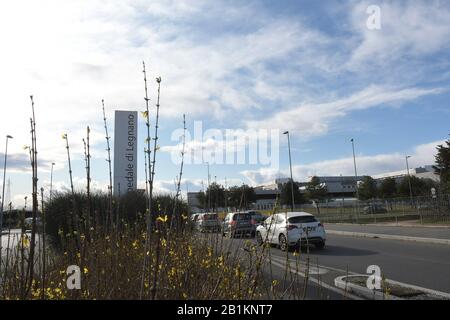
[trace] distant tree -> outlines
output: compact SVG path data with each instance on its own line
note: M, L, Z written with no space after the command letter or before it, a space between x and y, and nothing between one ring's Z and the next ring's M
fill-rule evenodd
M377 186L376 182L372 177L368 176L364 176L361 183L358 187L358 191L359 199L362 200L366 200L373 199L377 197Z
M395 178L389 177L384 179L383 179L379 187L378 194L383 198L390 198L395 197L397 190L397 184Z
M291 181L290 179L285 183L280 185L280 203L287 206L291 207L292 205L292 196ZM300 192L298 184L295 182L293 183L294 197L294 203L297 204L301 204L305 202L303 196Z
M210 209L213 211L220 207L224 207L225 205L225 190L223 186L215 182L211 183L206 192L206 200L208 204L210 201Z
M229 188L226 192L227 200L227 205L239 209L246 209L250 208L251 204L256 201L256 194L254 188L244 184L245 185L239 186L233 186Z
M435 161L436 165L432 167L434 167L435 173L440 176L441 182L442 192L449 193L450 191L450 139L443 144L437 146L437 153L435 156Z
M411 188L413 196L427 196L431 194L431 188L436 187L436 183L430 179L422 179L412 175L410 176L411 182ZM409 180L407 175L401 181L398 186L398 191L399 195L406 197L410 196Z
M325 199L327 197L328 191L326 186L320 182L320 180L317 176L313 176L308 184L307 183L306 190L306 194L308 198L308 199L318 201Z

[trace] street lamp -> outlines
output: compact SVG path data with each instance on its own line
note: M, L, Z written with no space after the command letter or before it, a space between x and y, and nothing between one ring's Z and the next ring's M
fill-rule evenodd
M410 197L411 207L413 204L413 195L412 190L411 179L409 170L409 166L408 159L412 157L408 155L406 156L405 156L407 171L409 187Z
M3 224L3 218L4 200L5 187L6 169L7 162L8 146L8 140L14 138L8 134L6 137L6 148L4 158L3 180L2 195L1 199L0 216L0 231L2 230ZM1 244L0 247L1 249Z
M291 152L290 143L290 136L289 131L285 131L283 134L287 135L288 141L289 158L290 168L291 187L291 192L292 202L291 209L293 213L295 205L294 194L294 186L292 170Z
M49 202L51 202L52 198L52 193L53 177L53 169L55 164L53 161L51 165L51 170L50 185L50 189Z
M209 162L206 162L207 166L208 174L208 190L207 188L208 196L208 212L210 212L211 202L211 198L210 181L210 166Z
M3 225L3 218L4 198L5 188L6 168L7 161L8 145L8 140L14 138L8 134L6 137L6 148L4 158L3 180L2 195L1 199L0 214L0 270L1 272L2 243L1 239L2 235Z
M355 186L357 201L359 198L359 194L357 182L357 171L356 160L355 153L354 140L353 138L350 140L352 144L353 156L354 167L355 179Z

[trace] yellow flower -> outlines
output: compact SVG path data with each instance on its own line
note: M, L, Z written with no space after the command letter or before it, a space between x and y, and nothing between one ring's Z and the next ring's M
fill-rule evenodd
M63 134L62 135L62 139L67 139L67 134L65 133Z
M148 119L148 112L146 111L142 112L141 111L142 116L147 119Z
M30 241L27 235L23 235L22 234L21 241L23 247L28 248L30 245Z
M189 244L188 249L188 253L189 257L191 257L193 252L192 253L192 248Z
M83 269L84 274L87 274L89 270L87 269L89 268L85 267Z
M160 221L164 223L167 222L168 218L168 216L166 215L162 216L158 216L157 221Z
M273 280L272 283L273 288L274 287L278 285L278 280Z

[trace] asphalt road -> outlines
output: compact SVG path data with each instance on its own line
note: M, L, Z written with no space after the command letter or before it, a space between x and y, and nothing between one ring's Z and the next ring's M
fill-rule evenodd
M368 266L373 265L379 266L383 275L389 279L430 289L450 293L450 245L443 245L422 243L374 238L366 238L332 235L328 235L327 246L322 251L310 246L309 253L303 248L299 256L294 256L293 251L288 254L291 267L298 258L303 266L309 258L311 277L313 281L309 282L306 298L315 299L334 299L353 298L334 288L334 281L336 277L352 273L365 274ZM271 260L266 263L265 268L266 275L279 280L284 278L286 267L286 253L274 247L270 249ZM243 247L246 240L240 239L232 239L232 246L237 247ZM317 281L323 285L318 286Z
M326 230L330 230L345 231L354 232L395 235L414 237L432 238L445 239L450 239L450 227L423 227L417 226L411 227L393 226L369 225L347 224L326 224Z

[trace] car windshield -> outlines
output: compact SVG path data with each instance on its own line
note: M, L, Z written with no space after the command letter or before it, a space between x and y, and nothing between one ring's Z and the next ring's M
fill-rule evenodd
M239 220L251 220L252 218L251 214L247 214L242 213L238 214L235 214L233 217L233 219L234 221Z
M204 215L203 219L206 220L217 220L218 218L217 214L207 214L205 215Z
M289 218L288 217L288 222L290 223L297 224L304 223L308 223L317 222L317 220L312 216L297 216Z
M261 214L256 214L252 216L253 218L254 219L260 221L260 220L264 220L265 218L266 217Z

